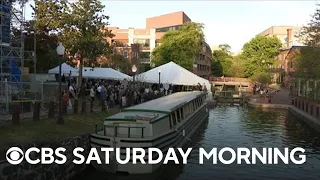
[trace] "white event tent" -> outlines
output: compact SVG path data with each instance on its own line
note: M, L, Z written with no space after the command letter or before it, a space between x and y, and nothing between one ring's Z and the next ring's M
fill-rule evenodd
M129 76L125 74L115 70L111 68L97 68L87 67L83 67L82 76L85 78L101 79L118 80L123 80L125 79L130 80L133 79ZM78 76L78 73L74 75L74 76Z
M169 83L167 84L194 86L198 85L199 82L201 85L205 84L207 88L209 95L209 97L212 97L211 89L211 85L209 81L205 79L198 76L182 67L171 61L172 62L159 66L141 74L137 75L141 81L145 81L151 83L158 83L159 81L159 70L160 72L160 81L162 84Z
M82 75L84 78L101 79L118 80L122 80L126 79L130 81L133 78L125 74L115 70L111 68L97 68L87 67L83 67ZM71 77L75 77L79 76L79 68L74 68L69 65L65 63L61 64L61 73L67 75L69 75L71 71L71 76ZM59 66L53 68L48 71L49 74L59 74Z
M78 73L78 69L74 68L69 65L65 63L64 63L62 64L61 65L61 73L64 74L70 74L71 71L71 74ZM58 66L54 68L53 68L48 71L49 74L59 74L59 66Z

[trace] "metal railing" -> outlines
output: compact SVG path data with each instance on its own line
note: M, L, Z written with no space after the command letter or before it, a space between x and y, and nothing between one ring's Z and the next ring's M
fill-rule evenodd
M59 95L58 90L58 83L56 82L51 83L49 82L18 82L0 81L0 115L10 115L12 108L14 104L20 104L20 114L28 113L32 113L33 104L36 102L41 102L41 107L44 111L51 100L56 101ZM68 90L66 84L63 84L62 87L63 90ZM1 120L3 118L0 118L0 122Z
M239 94L232 91L216 91L215 94L216 96L221 97L233 97L234 94Z
M247 78L243 78L229 77L210 77L210 81L219 82L249 82L251 81Z

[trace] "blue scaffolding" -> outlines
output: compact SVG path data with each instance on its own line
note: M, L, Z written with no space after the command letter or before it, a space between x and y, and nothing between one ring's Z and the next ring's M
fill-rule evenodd
M13 39L11 37L11 31L13 27L22 26L24 20L23 16L23 12L19 11L13 7L13 0L0 0L0 46L0 81L4 81L5 79L10 82L14 82L18 84L22 80L23 68L21 68L24 63L23 54L23 42L22 37Z

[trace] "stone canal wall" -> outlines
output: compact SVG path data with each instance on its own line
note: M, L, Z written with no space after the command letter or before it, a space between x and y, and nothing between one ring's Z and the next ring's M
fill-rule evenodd
M90 148L90 139L88 134L79 136L59 141L55 141L41 142L32 144L14 145L14 144L9 146L0 148L0 180L13 180L17 179L22 180L62 180L69 179L79 172L86 168L86 164L79 165L73 164L72 161L74 157L72 152L75 147L81 147L85 149L85 152L81 153L87 158ZM67 150L64 154L67 158L67 162L63 165L58 165L54 163L49 165L40 165L42 164L32 165L28 164L25 160L18 165L12 165L7 162L6 157L6 152L9 148L14 146L19 147L24 151L31 147L38 147L36 148L49 147L55 149L59 147L63 147ZM39 158L40 155L35 154L35 158L34 156L33 159Z
M320 105L316 104L312 104L307 102L305 102L299 98L292 98L292 100L291 105L281 104L273 104L261 103L257 103L253 101L249 101L248 105L252 107L260 108L273 109L286 109L297 117L305 122L312 128L320 132Z

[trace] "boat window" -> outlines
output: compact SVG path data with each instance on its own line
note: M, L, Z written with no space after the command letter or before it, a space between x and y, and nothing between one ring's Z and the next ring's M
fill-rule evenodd
M181 110L181 120L183 120L184 116L184 109L183 108L179 109Z
M181 113L179 108L176 113L177 113L177 120L179 124L181 120Z
M199 106L199 98L197 98L197 109Z
M194 101L192 101L192 110L193 112L195 108L194 107Z
M177 124L176 119L176 112L173 112L172 114L172 118L173 126L175 126Z
M184 107L185 116L186 118L189 114L189 104L188 104Z
M169 117L169 126L171 130L172 128L172 119L170 115Z

